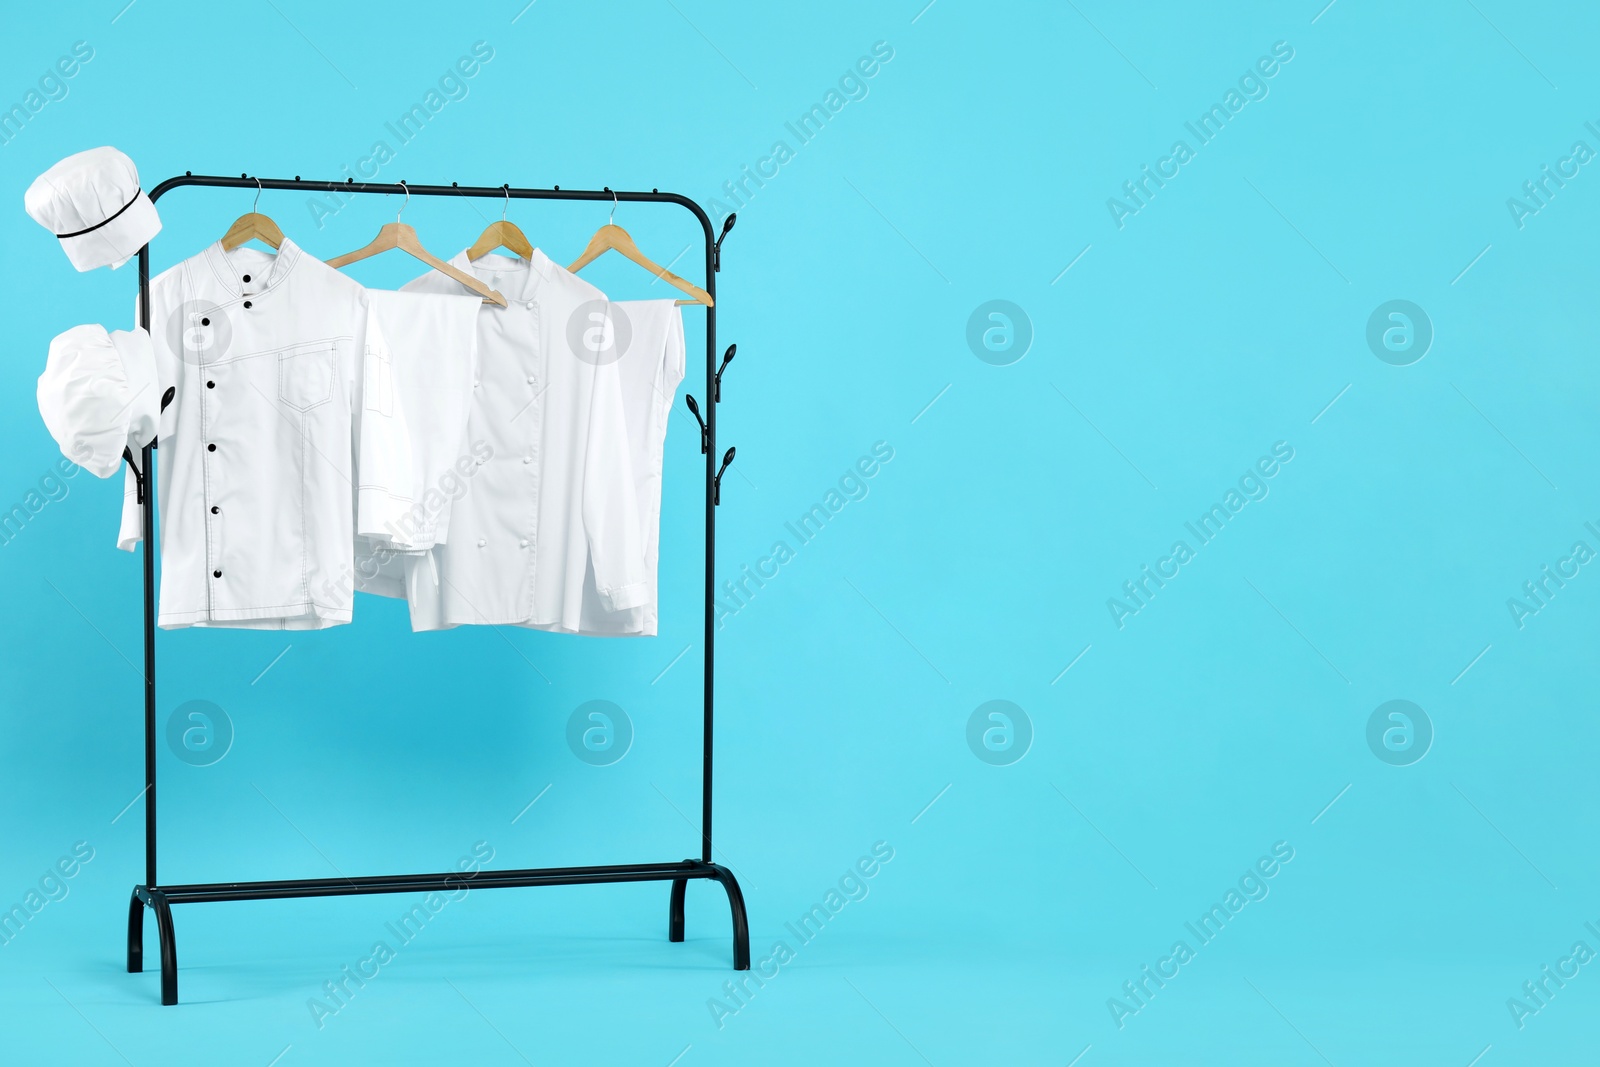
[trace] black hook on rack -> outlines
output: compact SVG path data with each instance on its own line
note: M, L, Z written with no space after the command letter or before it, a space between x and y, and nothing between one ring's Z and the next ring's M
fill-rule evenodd
M124 446L123 457L134 476L136 489L136 502L142 505L145 501L146 487L146 480L145 473L141 471L135 462L131 446ZM159 411L163 413L172 401L175 395L175 386L166 388L160 400ZM152 448L156 447L156 442L153 438L148 446Z
M688 408L699 424L700 428L700 445L701 453L705 454L708 450L709 444L709 434L707 425L700 413L699 406L693 395L686 393L685 398Z
M724 371L734 357L737 348L737 344L730 344L726 350L720 365L715 374L714 381L713 402L721 403L721 382Z
M729 447L723 457L721 465L714 479L713 490L713 505L720 505L720 487L724 472L735 457L736 448Z
M734 226L736 221L736 213L730 213L724 222L720 233L713 246L713 272L720 272L720 249L723 241Z
M131 446L125 446L122 455L128 466L133 473L136 487L136 503L144 504L144 476L135 463Z

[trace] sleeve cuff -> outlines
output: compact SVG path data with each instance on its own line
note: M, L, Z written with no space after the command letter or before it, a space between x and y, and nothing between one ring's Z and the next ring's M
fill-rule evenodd
M418 523L413 514L413 503L410 499L395 496L383 489L375 487L363 487L358 490L356 534L370 540L376 545L399 551L419 551L431 548L435 541L433 525L429 523Z
M649 584L644 581L607 590L598 590L602 606L606 611L615 612L627 610L642 606L649 601Z

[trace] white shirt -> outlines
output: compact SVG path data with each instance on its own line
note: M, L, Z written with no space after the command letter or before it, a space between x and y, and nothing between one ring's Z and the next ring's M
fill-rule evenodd
M278 629L317 629L351 620L353 593L352 547L357 534L382 538L410 512L413 477L403 409L396 403L383 334L364 288L286 240L276 255L245 247L224 253L219 242L157 276L149 285L150 323L160 388L175 393L162 415L157 465L162 560L158 625L167 628L201 625ZM140 539L140 505L126 493L120 546L129 549Z
M587 585L578 631L585 634L655 636L658 631L658 560L665 436L677 389L685 374L685 344L681 311L674 299L617 302L614 306L624 312L631 324L630 348L618 359L623 407L623 419L627 435L645 559L647 594L644 604L620 611L606 611L591 583Z
M467 437L488 447L467 492L452 504L448 541L408 569L407 592L414 630L428 630L464 624L508 624L579 633L587 581L603 610L619 613L645 604L650 590L618 368L615 311L602 292L535 251L528 261L493 254L471 264L462 252L451 261L503 293L510 306L481 305L478 315L478 368ZM461 294L463 286L442 274L431 272L403 286L403 290Z

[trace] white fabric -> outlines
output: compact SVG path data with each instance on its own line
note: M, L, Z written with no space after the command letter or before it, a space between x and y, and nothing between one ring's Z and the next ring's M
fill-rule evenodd
M583 634L654 636L658 631L658 571L660 518L665 437L677 388L685 375L685 346L681 310L672 298L646 301L620 301L615 305L627 315L632 327L631 345L618 362L624 416L639 517L646 572L647 600L638 606L618 611L607 611L591 581L586 585L579 630Z
M464 624L513 624L571 633L580 632L586 580L606 612L625 611L645 605L650 590L615 347L600 343L626 333L614 330L618 313L602 292L535 251L529 261L492 254L472 264L462 252L451 261L503 293L510 306L482 305L478 315L478 367L467 436L487 447L469 491L452 505L448 541L408 564L407 593L414 630L429 630ZM405 285L402 290L461 294L465 288L443 274L432 272Z
M405 415L384 368L391 357L365 288L285 240L276 256L245 247L224 253L219 242L156 277L150 284L150 317L160 388L174 387L175 397L162 416L157 466L162 562L158 624L165 628L201 625L275 629L315 629L350 621L353 596L352 548L355 536L383 537L409 513L414 482ZM125 495L121 547L130 548L139 538L141 511L130 490Z
M367 369L369 382L376 375L392 377L392 393L405 413L412 464L411 507L381 540L357 536L355 548L356 590L395 597L404 597L404 553L424 551L447 538L452 502L470 489L470 477L477 472L476 456L467 435L477 344L477 318L482 299L477 296L367 290L382 325L391 355L390 362Z
M109 333L100 325L80 325L62 333L51 341L45 370L37 382L37 401L44 422L65 456L101 479L111 476L121 464L124 448L142 449L155 435L160 410L154 355L148 334L142 329Z
M25 193L25 209L30 216L60 238L60 244L75 268L81 272L108 265L118 269L160 231L161 224L154 205L141 189L138 174L131 158L108 145L67 156L34 180Z

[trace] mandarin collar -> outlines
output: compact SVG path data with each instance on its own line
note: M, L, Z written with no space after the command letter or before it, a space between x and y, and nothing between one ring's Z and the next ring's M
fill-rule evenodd
M265 278L251 283L259 286L246 293L236 263L231 261L220 240L207 247L206 260L222 287L235 298L257 295L273 290L287 278L302 257L302 249L286 237L277 252L271 256L270 262L265 269Z

